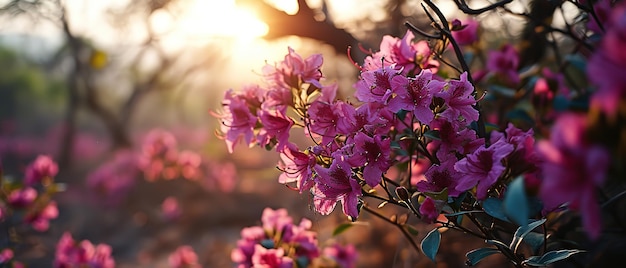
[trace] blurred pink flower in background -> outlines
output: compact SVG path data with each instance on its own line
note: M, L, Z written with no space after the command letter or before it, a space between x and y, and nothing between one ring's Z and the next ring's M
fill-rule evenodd
M547 210L554 209L563 204L567 203L569 208L580 211L582 217L584 229L588 232L589 236L594 239L599 237L602 226L600 208L596 196L597 187L602 186L606 178L607 171L610 164L610 156L607 150L601 146L590 144L586 139L585 134L587 121L584 114L568 113L561 115L553 127L549 141L541 141L537 144L537 148L543 159L543 181L540 191L540 196Z
M182 214L181 208L180 208L178 200L174 197L168 197L162 202L161 207L161 212L163 216L166 221L172 221L178 219Z
M192 247L185 245L186 246L181 246L177 248L174 252L169 255L168 260L169 264L171 268L198 268L202 267L198 263L198 257Z
M48 231L49 227L49 221L58 217L59 213L56 202L51 200L43 209L33 212L32 212L25 217L25 221L30 224L36 230L40 232Z
M340 266L337 267L346 268L351 268L356 267L357 257L358 259L358 253L355 247L350 244L345 246L335 243L330 246L325 247L323 251L323 255L332 259Z
M117 151L114 158L100 166L88 175L86 180L87 186L98 194L104 196L107 203L116 204L120 202L128 193L132 189L136 182L136 179L139 174L139 170L137 166L137 157L135 153L129 150Z
M37 197L37 192L34 188L28 187L23 188L14 190L8 195L7 200L9 205L18 208L24 208L30 206L34 201Z
M58 171L58 165L52 159L52 158L46 155L40 155L26 168L25 175L25 181L24 181L26 185L33 185L40 182L45 178L51 178L57 175Z
M110 246L105 244L99 244L95 246L88 240L84 240L80 242L75 242L70 233L65 232L57 244L54 263L53 267L58 268L83 267L90 268L111 268L115 267L115 262L111 255L112 251Z
M511 45L508 44L503 46L498 50L493 51L489 52L489 55L487 65L487 70L496 74L500 76L504 81L514 85L518 84L520 81L519 73L518 75L517 70L519 63L519 58L518 53L515 48Z
M477 20L471 19L467 19L462 21L455 19L452 23L452 35L456 42L461 46L470 45L478 41L478 29L480 24Z

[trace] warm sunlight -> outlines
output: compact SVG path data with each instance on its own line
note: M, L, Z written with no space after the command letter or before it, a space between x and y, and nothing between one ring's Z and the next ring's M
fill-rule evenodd
M268 31L268 26L256 17L253 11L244 9L236 6L234 0L213 1L199 0L189 0L186 8L187 10L184 14L179 23L180 31L186 34L198 37L209 36L215 36L232 37L240 39L249 39L265 35Z

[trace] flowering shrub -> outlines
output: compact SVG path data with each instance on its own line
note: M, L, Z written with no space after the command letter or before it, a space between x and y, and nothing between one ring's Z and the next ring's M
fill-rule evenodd
M300 223L296 225L285 209L274 210L270 208L265 208L262 215L262 226L255 226L242 229L241 238L237 243L237 247L231 252L231 259L239 268L252 267L307 267L311 265L318 267L354 267L356 258L356 250L350 245L345 247L338 244L333 244L323 249L318 248L317 234L311 230L312 222L304 217Z
M552 69L551 65L528 57L529 50L520 51L510 43L488 52L483 63L465 59L480 38L477 21L448 21L432 1L424 0L424 8L432 21L434 34L407 24L410 29L402 39L385 35L378 51L368 56L362 65L354 63L360 70L359 80L354 84L356 102L336 99L338 86L325 83L321 71L322 55L302 57L290 48L283 61L262 68L266 84L245 86L241 92L226 91L220 115L222 136L231 153L239 142L275 150L281 157L279 182L313 196L314 209L324 215L331 213L339 201L344 214L355 222L364 211L399 227L416 250L420 249L414 239L415 227L383 215L376 209L386 205L394 205L424 222L438 224L421 240L421 251L434 261L443 229L453 229L485 240L489 246L467 252L468 263L472 265L495 253L502 253L514 266L544 266L585 252L583 245L563 246L559 232L568 232L561 222L572 211L578 211L588 238L597 242L604 230L601 210L624 197L623 162L626 152L623 133L626 114L621 108L626 102L622 72L626 70L621 59L626 5L618 1L557 1L546 3L552 11L570 4L583 18L567 24L568 28L558 29L529 14L529 25L535 34L560 34L576 43L574 52L563 55L559 42L552 40L557 66L572 65L571 69ZM232 260L247 267L257 260L276 267L302 265L279 246L260 228L242 230L242 238ZM511 1L496 2L482 9L470 9L463 0L454 2L466 14L478 14L497 9L519 16L505 6ZM297 127L312 140L312 146L300 147L290 141L291 129ZM582 86L569 77L575 71L588 73L589 83ZM457 66L443 55L447 47L455 52ZM602 189L609 185L620 185L621 192L607 192ZM616 227L624 231L620 216L615 216ZM415 39L415 34L428 38L430 42ZM603 205L599 205L598 192L603 194Z
M111 256L112 248L105 244L99 244L94 246L90 241L86 240L79 242L75 241L71 235L72 234L65 232L57 244L55 258L53 267L58 268L83 267L98 268L110 268L115 267L115 262Z

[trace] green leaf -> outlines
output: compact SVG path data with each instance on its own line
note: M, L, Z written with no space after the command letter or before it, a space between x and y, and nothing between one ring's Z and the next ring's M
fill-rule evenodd
M352 223L345 223L341 224L335 228L335 229L332 234L332 236L336 236L344 232L348 229L355 225L351 222Z
M511 241L510 248L514 249L514 252L516 252L519 245L526 235L528 235L532 230L546 222L546 218L541 220L534 221L526 225L520 226L516 231L514 234L513 240Z
M439 133L439 130L431 130L427 131L423 134L424 136L434 140L441 140Z
M505 221L510 222L510 221L505 214L503 209L502 206L502 201L496 198L488 198L482 202L482 206L484 211L489 215L495 218Z
M472 266L476 265L479 262L484 258L486 257L501 252L497 249L491 248L478 248L480 249L475 249L467 253L466 256L468 260L467 265Z
M421 247L424 254L434 262L439 246L441 238L441 234L436 227L435 229L431 230L422 241L421 243Z
M471 210L469 211L463 211L447 214L444 215L447 217L457 216L461 215L473 213L482 213L485 211L479 210Z
M527 244L533 249L533 253L538 252L538 251L545 242L545 237L543 233L531 232L530 231L523 239L523 241Z
M396 115L400 121L403 121L405 119L406 115L409 112L406 110L401 109L401 110L396 113Z
M424 192L423 194L437 200L447 201L448 199L448 189L446 188L445 187L442 191L438 192Z
M503 204L504 211L506 216L514 222L521 226L527 225L528 223L529 212L528 199L526 195L524 184L524 178L520 176L514 180L509 185L505 194Z
M546 266L553 263L570 257L576 254L586 252L582 250L558 250L556 251L552 251L545 253L542 257L537 256L533 256L524 261L524 264L531 266L535 266L539 267Z

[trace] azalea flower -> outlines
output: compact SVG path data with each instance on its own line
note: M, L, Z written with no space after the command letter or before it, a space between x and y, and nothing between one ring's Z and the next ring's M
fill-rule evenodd
M453 24L452 35L458 45L464 46L466 45L470 45L474 43L478 40L478 32L479 22L473 19L469 19L461 21L455 19L452 23ZM458 28L455 29L454 25L458 25Z
M191 246L179 246L174 252L169 255L168 260L169 264L171 268L197 268L202 267L198 263L198 257Z
M601 221L600 208L596 199L596 189L604 184L610 161L610 156L606 149L600 146L591 144L586 140L585 131L587 122L584 115L571 113L561 115L553 127L549 141L541 141L536 145L543 160L543 180L540 191L540 196L544 203L544 207L549 210L557 207L568 202L569 208L580 211L583 222L583 226L591 238L598 238L601 230Z
M386 172L390 167L392 163L390 156L390 139L384 139L378 135L371 137L362 132L358 132L351 141L354 143L350 146L352 149L352 153L347 158L349 163L354 167L363 167L363 178L369 186L373 187L380 183L382 174Z
M361 196L361 187L355 178L350 165L342 156L334 158L329 168L325 168L320 166L315 166L315 170L318 175L317 179L316 190L314 193L314 203L317 211L325 215L330 213L334 208L336 202L341 200L344 214L348 215L355 219L359 216L357 207L358 201L358 197Z
M435 117L430 107L433 96L433 92L439 92L440 88L433 88L432 84L433 74L428 70L423 70L414 78L408 78L404 76L394 76L391 82L391 86L395 95L396 96L389 101L388 109L396 113L402 110L413 112L415 118L424 124L428 124Z
M461 177L455 189L459 191L465 191L477 186L477 199L482 200L486 199L488 194L488 190L496 183L506 168L502 162L513 150L514 146L503 141L499 140L487 148L481 147L471 154L460 160L454 165L454 169L460 173Z
M478 121L479 114L477 110L473 108L477 101L473 96L474 88L472 84L468 80L468 75L466 71L460 75L460 80L452 80L448 82L446 86L440 86L445 82L437 81L432 81L433 87L444 89L440 92L435 93L435 97L443 99L446 105L446 109L441 114L441 116L446 118L451 122L464 122L467 124L473 121Z
M512 45L509 44L502 46L500 50L494 51L490 51L489 54L487 64L487 70L496 74L502 77L504 81L515 85L520 82L520 78L517 72L518 67L519 63L519 57L518 53Z
M53 161L51 157L46 155L39 155L31 164L27 166L25 173L25 178L24 183L29 186L33 185L40 182L44 178L52 178L57 175L58 171L58 167L57 163Z
M292 182L296 182L296 184L301 193L310 189L313 185L313 169L316 164L315 154L307 154L299 151L295 144L289 143L280 153L281 162L279 162L278 166L283 172L279 177L279 182L283 184Z

